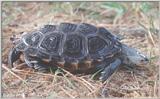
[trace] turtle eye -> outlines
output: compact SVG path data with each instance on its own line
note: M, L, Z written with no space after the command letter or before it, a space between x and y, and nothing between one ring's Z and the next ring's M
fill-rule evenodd
M139 61L143 62L146 60L143 59Z
M139 54L141 58L141 62L148 62L150 60L143 54L138 52L138 54Z
M149 59L145 57L145 58L139 61L143 62L148 62L149 60Z

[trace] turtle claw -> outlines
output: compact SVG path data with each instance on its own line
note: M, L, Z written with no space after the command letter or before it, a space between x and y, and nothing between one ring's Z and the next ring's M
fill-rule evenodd
M102 81L103 79L102 75L100 78L99 76L99 80Z
M16 60L18 60L21 54L21 52L16 50L17 49L13 47L10 51L9 53L8 60L9 67L10 66L13 68L14 67L13 64Z
M109 97L108 96L108 90L104 88L102 88L100 94L102 97L103 98Z
M48 69L44 68L39 68L38 71L42 73L47 73L48 71Z
M43 73L47 73L49 70L49 64L46 64L40 60L37 60L37 64L36 62L33 67L36 71Z

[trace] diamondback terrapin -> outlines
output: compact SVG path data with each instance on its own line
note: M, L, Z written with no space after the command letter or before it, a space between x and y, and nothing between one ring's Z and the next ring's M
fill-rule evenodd
M113 73L121 64L132 65L144 65L148 63L148 58L135 49L123 44L118 40L116 36L111 33L106 29L103 27L97 27L93 25L85 23L78 24L68 23L62 23L58 25L44 25L44 27L36 30L29 33L23 33L21 37L19 38L12 38L14 45L9 54L9 63L13 68L13 63L17 60L18 60L21 54L23 54L25 62L28 66L33 68L39 71L45 72L46 71L51 67L61 67L71 72L72 73L84 73L86 72L102 70L100 78L103 82L104 81L113 74Z

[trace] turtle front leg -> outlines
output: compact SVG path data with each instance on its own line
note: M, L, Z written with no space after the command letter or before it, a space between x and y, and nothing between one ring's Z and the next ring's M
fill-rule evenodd
M117 69L121 64L122 63L120 59L117 59L115 60L111 63L108 65L106 65L104 69L101 73L101 75L99 79L103 82L109 78Z
M18 51L17 50L14 46L10 51L8 57L8 62L9 66L13 67L11 68L15 67L13 65L13 63L19 59L21 54L21 53L22 52Z

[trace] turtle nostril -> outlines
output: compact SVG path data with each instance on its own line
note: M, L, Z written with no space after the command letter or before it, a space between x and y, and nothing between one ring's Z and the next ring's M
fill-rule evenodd
M144 62L143 58L142 60L139 61Z
M143 59L146 61L149 61L149 59L147 58Z

